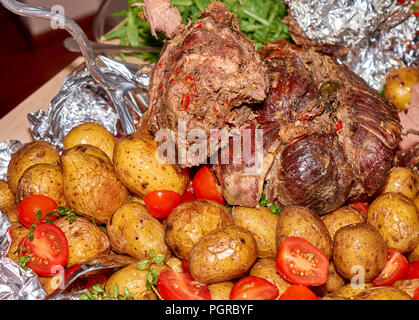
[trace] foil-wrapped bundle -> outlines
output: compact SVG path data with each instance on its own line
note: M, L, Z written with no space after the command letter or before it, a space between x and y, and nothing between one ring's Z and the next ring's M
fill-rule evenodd
M339 61L347 65L365 80L374 88L378 90L382 88L385 76L390 69L403 66L418 65L419 44L417 31L419 27L419 19L410 13L411 1L407 0L402 4L397 0L320 0L316 1L294 0L284 0L289 7L289 16L284 20L289 26L290 32L293 38L298 44L315 46L322 50L336 55Z

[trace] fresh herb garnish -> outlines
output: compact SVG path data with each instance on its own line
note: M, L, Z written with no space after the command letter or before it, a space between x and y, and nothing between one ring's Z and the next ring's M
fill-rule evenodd
M147 279L146 286L148 290L152 291L161 299L160 295L158 292L157 288L155 287L157 283L159 277L159 273L153 266L153 264L162 265L164 265L164 260L165 258L163 254L158 254L156 255L154 250L152 248L150 251L150 259L146 259L142 260L138 263L137 268L140 270L146 270L147 272L147 276L146 274Z
M268 42L272 42L276 39L290 39L287 25L281 22L282 18L287 15L286 5L280 0L268 0L264 1L244 0L220 0L227 5L227 10L235 14L239 20L242 32L255 42L256 50ZM164 34L158 33L159 39L155 39L151 34L149 23L138 16L142 10L141 6L132 7L133 4L140 2L137 0L127 0L127 10L114 13L114 16L125 18L121 26L105 35L105 39L119 39L120 45L128 45L134 47L148 46L163 47ZM197 20L200 13L212 0L171 0L171 4L177 7L182 18L184 24L188 24L189 18L192 22ZM149 62L153 63L157 62L159 53L140 53L134 55Z
M91 290L87 289L86 289L82 295L80 295L79 300L135 300L135 296L126 288L124 289L124 293L122 296L119 292L118 286L116 285L114 286L112 294L109 293L107 287L99 284L94 284L96 285L93 285Z
M262 196L258 204L264 207L267 207L272 214L278 214L278 216L281 212L281 211L278 206L274 204L269 202L270 201L266 199L266 195L263 191Z

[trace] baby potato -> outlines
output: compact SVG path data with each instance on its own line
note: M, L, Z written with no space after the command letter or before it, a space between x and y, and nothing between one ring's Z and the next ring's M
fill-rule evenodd
M268 280L278 288L279 292L278 298L282 295L291 284L286 281L277 273L276 263L274 258L262 258L257 261L253 266L250 271L250 275L259 277Z
M412 169L401 167L392 168L389 176L383 188L382 193L394 192L403 194L410 199L414 200L417 194L418 181L418 177L416 173L411 170Z
M15 205L1 209L2 212L7 215L8 218L11 223L16 222L20 223L19 219L17 215L17 206Z
M150 258L150 250L153 249L156 254L164 254L166 261L170 256L170 251L164 240L164 236L165 232L162 224L150 214L149 214L144 206L137 202L129 202L118 209L108 222L106 227L110 241L112 249L120 253L129 255L135 258L140 259Z
M277 253L276 244L276 227L279 216L271 213L267 208L263 207L258 208L240 207L237 206L232 208L232 215L234 224L244 228L251 232L255 239L258 247L258 258L275 257Z
M70 149L63 151L61 158L63 173L64 196L68 205L75 210L80 211L93 218L100 223L106 223L115 211L128 200L129 194L127 190L118 179L111 164L89 153L92 148L103 155L103 157L107 157L101 150L92 146L82 145L78 145Z
M111 160L113 157L113 152L115 144L115 137L106 129L101 125L97 123L93 122L85 122L71 129L65 137L63 143L65 151L66 150L80 144L85 144L92 145L101 149Z
M191 249L203 236L216 229L232 223L232 218L230 213L226 207L214 201L198 199L183 203L176 207L167 218L166 225L165 241L175 255L180 258L185 259L187 258Z
M7 180L12 193L16 194L18 182L25 170L31 166L40 163L59 164L59 152L54 146L49 143L45 141L39 140L27 144L22 148L12 155L11 159L8 166L7 175Z
M121 182L133 193L140 196L143 196L152 191L157 190L171 190L183 195L190 177L179 171L171 164L165 162L158 158L157 143L152 136L147 135L134 132L118 141L115 146L113 160L116 173Z
M386 193L375 199L370 206L367 213L367 222L375 227L385 239L388 247L398 249L400 252L405 253L414 249L419 244L419 218L417 209L407 197L399 193Z
M134 296L136 300L157 300L156 294L152 291L147 289L147 270L141 270L137 268L138 263L133 263L117 271L111 275L106 284L109 293L113 294L116 289L120 296L124 296L126 290ZM153 264L152 267L159 272L169 267Z
M17 250L20 242L23 238L27 237L29 233L29 229L28 229L18 222L11 223L12 242L7 256L10 259L17 263L19 263L19 253L15 251Z
M109 254L110 248L110 243L107 234L100 228L85 218L78 216L75 220L70 223L69 219L64 217L55 221L55 224L65 233L69 246L69 255L67 265L69 267L90 258L96 257Z
M419 243L415 248L415 249L408 253L407 256L408 260L410 261L414 261L419 260Z
M348 283L339 288L337 291L330 295L328 296L331 297L336 297L348 299L351 299L358 294L369 288L371 288L375 286L371 283L364 283L364 285L355 286L351 283Z
M251 268L257 257L257 245L255 240L251 233L245 229L234 225L229 225L222 228L217 229L202 237L191 250L188 259L189 270L193 278L199 282L207 284L226 281L238 278L244 275Z
M419 287L419 279L403 279L405 280L400 280L395 282L393 285L393 287L397 288L405 292L412 298L413 298L415 290Z
M19 180L17 188L17 197L19 201L23 200L26 196L42 194L51 198L56 202L58 206L67 206L67 204L64 196L63 183L63 175L61 167L55 164L36 164L26 169Z
M226 281L222 282L214 283L208 285L208 288L210 292L211 300L230 300L230 294L232 289L234 285L234 283L230 281Z
M330 259L332 252L332 241L327 228L324 223L319 217L319 216L312 211L306 208L298 206L291 206L284 209L281 213L278 220L276 232L276 245L278 250L283 242L286 238L293 236L296 237L301 237L305 239L315 246L320 250Z
M329 294L333 293L340 289L345 284L345 280L344 279L336 270L333 262L332 261L329 265L328 272L328 279L325 285L326 292Z
M411 67L403 67L391 71L386 75L385 80L385 85L384 96L388 99L401 111L405 110L405 106L410 103L412 92L412 88L415 83L419 82L419 70L415 68Z
M16 199L14 194L11 190L8 184L5 180L0 180L0 210L2 210L7 207L16 206Z
M364 216L357 210L349 206L344 206L328 214L323 216L322 215L321 219L326 226L332 239L334 236L337 230L347 225L365 222Z
M355 276L362 271L364 275L364 281L369 282L373 279L380 273L387 261L387 247L383 238L377 230L372 226L366 223L358 223L343 227L336 232L334 237L333 256L333 260L336 270L345 278L350 280ZM353 267L360 267L361 271L357 268L353 270Z
M356 300L411 300L410 296L405 292L399 289L389 286L384 287L375 287L369 288L354 296L353 299Z

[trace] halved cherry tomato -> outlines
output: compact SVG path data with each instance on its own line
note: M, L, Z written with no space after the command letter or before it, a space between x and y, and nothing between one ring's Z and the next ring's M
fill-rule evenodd
M288 287L286 291L280 296L279 300L318 300L318 298L307 286L299 285L290 285L292 286Z
M182 203L190 201L197 199L196 198L193 192L189 190L186 190L182 196L181 195L181 199L180 203Z
M412 298L414 300L419 300L419 287L414 290L414 294Z
M361 212L364 215L362 216L366 216L368 211L369 206L366 203L359 201L352 203L348 206L350 206Z
M108 280L109 279L106 275L102 274L98 274L91 276L85 286L86 289L91 290L92 290L92 287L96 284L101 283L105 284Z
M32 195L25 198L19 203L17 211L17 215L19 220L25 227L30 228L34 224L38 222L45 222L46 214L53 211L57 209L57 203L52 199L46 196L42 195ZM42 213L41 218L37 221L36 215L40 210ZM57 218L52 214L49 218L54 222Z
M69 250L67 238L61 229L52 223L41 222L41 223L36 224L33 233L33 241L30 241L29 237L24 237L19 245L19 247L23 246L25 250L20 252L20 256L24 256L29 255L30 260L26 265L35 272L40 275L47 276L52 276L58 273L59 269L64 267L68 261Z
M248 276L241 279L235 283L230 293L230 300L274 300L279 296L279 291L277 287L270 282L263 278L258 277L254 276Z
M152 191L145 195L144 200L147 210L150 214L156 218L163 219L167 218L173 209L179 205L181 200L181 196L176 192L169 190L155 190L157 191Z
M408 270L408 262L406 258L399 252L394 248L389 248L387 252L387 262L380 274L371 282L376 286L390 286L397 281L405 278Z
M181 265L183 272L184 272L188 273L189 271L189 269L187 261L184 259L183 259L181 263Z
M192 181L194 194L199 199L203 199L212 200L217 202L225 206L225 201L223 197L218 184L214 175L208 167L209 166L203 166L195 175Z
M413 261L408 264L408 269L406 277L406 279L419 279L419 261Z
M289 237L284 240L279 249L276 259L276 266L279 274L286 280L294 284L298 284L310 286L318 286L327 283L329 262L328 258L318 249L308 241L300 237Z
M190 274L185 272L176 272L171 269L166 269L161 272L158 279L157 284L158 291L163 300L211 300L210 292L207 285L198 282L194 280Z

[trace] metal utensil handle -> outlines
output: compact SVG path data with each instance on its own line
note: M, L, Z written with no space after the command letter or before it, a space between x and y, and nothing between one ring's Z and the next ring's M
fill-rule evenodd
M101 84L107 84L107 81L103 77L96 63L93 49L89 46L89 41L86 35L77 23L73 20L63 15L53 12L52 11L42 7L30 5L13 0L0 0L0 3L8 9L16 14L23 16L40 18L50 20L58 20L63 22L63 26L74 38L77 42L86 61L87 68L96 81L97 81Z

